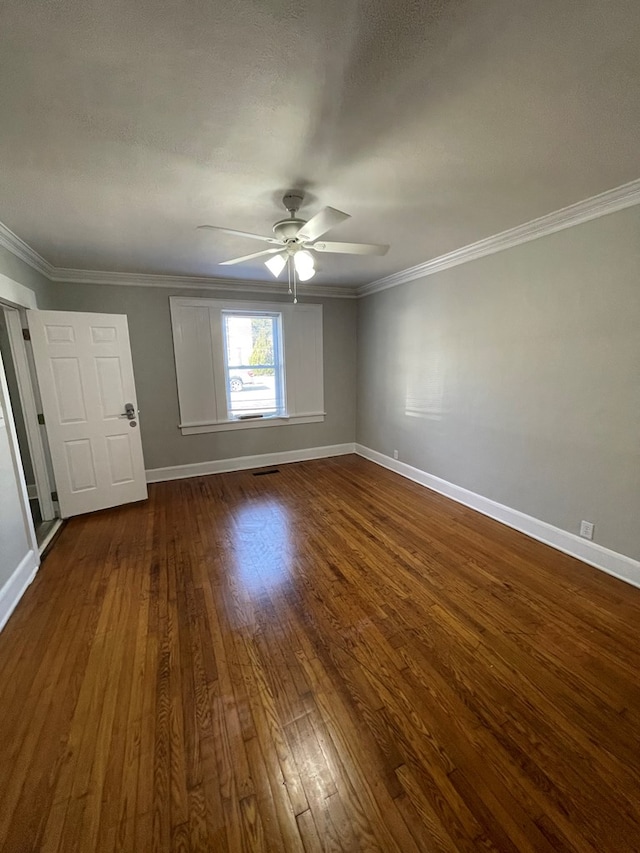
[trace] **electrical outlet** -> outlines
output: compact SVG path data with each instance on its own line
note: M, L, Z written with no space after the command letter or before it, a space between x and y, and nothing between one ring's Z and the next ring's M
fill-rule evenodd
M582 520L580 526L580 536L587 539L592 540L594 531L594 523L588 521Z
M393 456L394 460L398 460L399 456L398 451L399 450L395 449L393 451Z

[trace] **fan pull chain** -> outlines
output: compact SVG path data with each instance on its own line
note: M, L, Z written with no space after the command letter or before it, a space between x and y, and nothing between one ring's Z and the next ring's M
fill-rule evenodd
M294 295L293 303L297 305L297 273L293 262L290 256L287 261L288 285L288 293ZM293 290L292 287L292 276L293 278Z

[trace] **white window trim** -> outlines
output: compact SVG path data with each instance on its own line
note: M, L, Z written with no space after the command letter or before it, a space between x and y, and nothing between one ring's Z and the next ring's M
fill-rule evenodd
M243 429L251 429L323 422L326 415L323 404L322 371L322 306L314 304L271 303L191 297L170 297L171 320L173 333L181 420L178 425L183 435L189 435ZM286 397L287 412L243 420L221 417L223 404L226 412L226 390L224 399L216 399L215 408L219 415L200 420L188 420L183 418L186 393L180 386L179 343L177 339L178 320L177 315L180 308L195 308L205 310L213 309L218 312L226 311L278 313L282 315ZM321 405L312 410L295 411L296 398L294 373L296 368L295 341L291 340L296 310L301 317L305 310L314 312L312 322L316 325L315 344L316 361L320 362L320 378L316 377L317 390L313 402ZM211 385L215 392L219 385L220 368L215 361L216 356L224 358L218 332L211 326L211 339L208 344L207 358L202 359L203 364L211 365ZM290 352L288 366L287 351L289 346Z
M286 415L264 416L249 420L230 420L215 422L197 423L191 424L182 422L179 426L183 435L188 435L225 431L231 429L247 429L280 426L294 424L304 424L321 422L325 420L326 412L290 416Z
M243 369L229 365L227 348L228 344L226 322L229 317L264 317L272 320L272 327L275 331L273 342L274 346L274 362L272 366L276 377L274 406L273 411L257 412L249 412L240 409L236 414L232 413L232 402L225 375L225 395L229 417L222 419L223 423L233 422L250 418L255 419L288 417L285 383L285 365L283 340L284 336L284 331L281 311L275 312L248 310L241 311L224 308L221 313L223 336L223 356L225 367L225 373L233 369Z

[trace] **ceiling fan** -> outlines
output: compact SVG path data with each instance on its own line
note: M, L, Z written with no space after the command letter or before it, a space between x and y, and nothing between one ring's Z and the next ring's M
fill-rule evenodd
M283 203L290 216L277 222L273 226L274 237L260 235L212 225L202 225L197 228L221 231L228 234L259 240L273 245L273 247L262 251L224 261L220 265L234 265L263 256L270 256L264 263L276 278L287 268L289 284L289 291L297 302L297 281L307 281L315 275L315 260L313 252L342 253L360 255L384 255L390 249L388 245L361 243L331 242L317 241L321 236L351 216L331 207L326 207L307 221L298 218L297 214L304 201L304 194L300 191L291 190L284 195Z

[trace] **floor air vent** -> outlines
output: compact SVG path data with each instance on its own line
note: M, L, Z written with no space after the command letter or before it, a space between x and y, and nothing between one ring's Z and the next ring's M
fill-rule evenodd
M254 472L253 471L253 476L262 476L276 474L280 473L278 469L269 469L267 470L262 470Z

